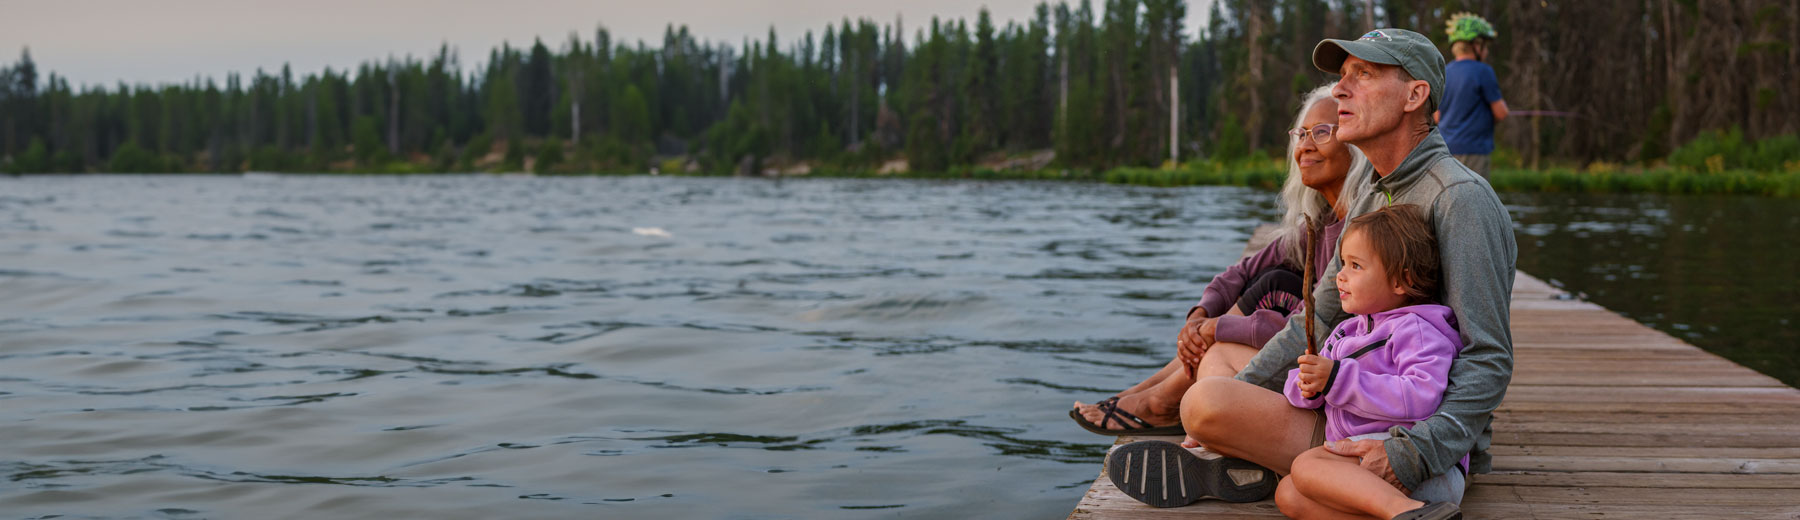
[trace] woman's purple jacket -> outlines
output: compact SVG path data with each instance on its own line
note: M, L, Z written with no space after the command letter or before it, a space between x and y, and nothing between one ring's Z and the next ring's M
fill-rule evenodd
M1452 362L1463 346L1452 309L1442 305L1427 304L1403 307L1367 316L1354 316L1336 327L1320 348L1320 355L1335 361L1335 367L1320 397L1305 399L1299 389L1298 369L1290 370L1283 390L1287 399L1294 407L1314 409L1324 406L1327 440L1341 440L1352 436L1386 431L1395 426L1409 428L1435 413L1443 399Z
M1286 257L1287 248L1281 240L1276 240L1214 277L1204 290L1202 300L1188 312L1191 317L1194 309L1204 309L1209 317L1217 318L1214 341L1236 343L1260 348L1277 332L1287 325L1289 315L1266 309L1256 310L1242 317L1227 314L1256 276L1269 268L1287 265L1299 272L1301 259L1293 259L1291 263ZM1332 261L1344 222L1335 218L1335 213L1326 213L1334 219L1323 228L1315 245L1315 277L1323 276L1324 267Z

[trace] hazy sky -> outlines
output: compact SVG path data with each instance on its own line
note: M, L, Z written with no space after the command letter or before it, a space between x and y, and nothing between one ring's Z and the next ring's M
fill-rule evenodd
M167 1L81 0L34 1L0 0L0 63L16 63L20 50L28 47L42 77L53 71L77 85L180 82L200 75L222 80L226 72L250 73L259 67L276 73L286 61L297 76L316 72L327 66L340 70L386 56L430 56L443 42L460 51L465 70L479 62L504 40L527 48L537 36L555 50L573 33L590 42L597 27L606 26L616 41L659 45L666 24L687 25L697 39L739 43L746 37L763 40L773 25L785 48L810 29L820 36L825 25L866 16L885 26L902 15L908 40L933 17L973 21L980 6L986 5L1001 28L1007 21L1028 22L1039 0L989 0L984 3L949 0L507 0L171 0ZM1186 34L1192 39L1205 19L1212 0L1190 0Z

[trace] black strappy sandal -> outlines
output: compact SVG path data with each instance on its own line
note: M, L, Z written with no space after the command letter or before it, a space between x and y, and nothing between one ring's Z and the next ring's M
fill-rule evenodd
M1119 397L1115 396L1095 404L1106 414L1099 425L1088 420L1076 409L1071 409L1069 415L1081 427L1093 433L1110 436L1164 436L1185 435L1185 428L1180 423L1163 426L1156 426L1130 413L1118 408ZM1105 427L1114 422L1121 425L1122 429L1109 429Z

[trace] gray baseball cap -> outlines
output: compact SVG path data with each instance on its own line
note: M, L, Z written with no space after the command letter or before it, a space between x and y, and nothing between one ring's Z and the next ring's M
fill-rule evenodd
M1320 70L1328 73L1339 74L1344 61L1350 56L1374 63L1400 66L1416 79L1428 82L1431 88L1430 99L1432 111L1439 107L1444 89L1444 57L1434 44L1424 35L1405 29L1385 28L1371 31L1355 40L1326 39L1317 44L1312 55L1313 64Z

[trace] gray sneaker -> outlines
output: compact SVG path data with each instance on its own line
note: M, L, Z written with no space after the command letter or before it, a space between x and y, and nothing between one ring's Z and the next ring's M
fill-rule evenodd
M1220 456L1202 457L1177 444L1164 441L1147 440L1116 447L1110 451L1106 461L1106 473L1115 486L1127 495L1144 503L1158 508L1181 507L1206 498L1213 498L1236 503L1261 501L1270 497L1276 488L1278 476L1272 471L1245 460Z

